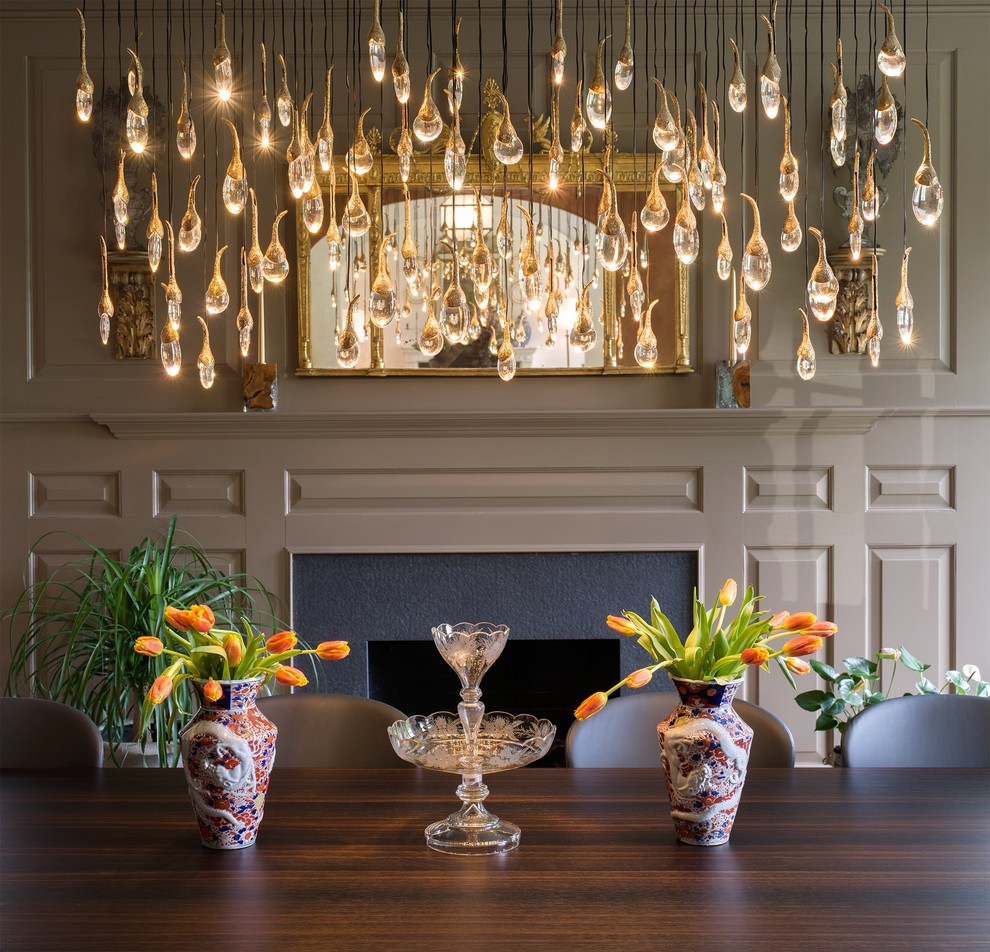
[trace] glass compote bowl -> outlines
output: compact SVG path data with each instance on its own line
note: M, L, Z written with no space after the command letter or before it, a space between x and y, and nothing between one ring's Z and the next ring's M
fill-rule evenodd
M458 854L486 854L506 852L516 847L520 839L520 828L488 812L483 803L489 792L482 775L525 766L546 754L557 731L551 722L528 715L513 715L501 712L485 713L479 686L482 677L503 650L509 631L506 626L487 623L460 623L456 625L443 624L431 629L438 650L460 679L462 687L457 712L442 712L396 721L389 729L389 737L398 755L413 764L460 775L462 780L456 791L463 804L455 813L425 828L427 844L437 851Z

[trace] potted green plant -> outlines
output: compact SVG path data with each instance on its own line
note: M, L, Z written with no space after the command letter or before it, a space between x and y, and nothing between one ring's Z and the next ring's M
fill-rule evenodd
M975 665L965 665L961 670L948 670L941 688L929 680L925 673L932 665L920 661L905 648L881 648L872 659L856 656L843 659L842 671L820 660L810 660L810 666L825 682L825 688L802 692L794 697L800 707L817 714L815 729L821 731L837 729L841 738L853 718L865 708L882 702L892 696L893 684L899 665L919 676L912 690L903 694L937 694L949 690L966 695L972 689L976 696L990 696L990 684L981 678L979 670ZM826 758L825 762L834 766L842 766L842 751L840 742ZM889 672L885 675L883 662L889 662Z
M55 536L66 536L86 547L87 554L62 566L50 576L27 585L15 603L0 614L0 621L10 645L10 663L5 686L6 695L26 694L61 701L86 712L103 731L112 764L122 763L126 742L139 737L135 726L137 707L157 674L133 648L140 636L163 638L165 608L173 604L206 604L229 629L245 614L275 630L286 627L277 620L276 600L260 581L242 573L226 574L215 567L201 547L187 535L177 533L174 515L163 533L145 538L120 559L72 533L46 533L32 547L28 560ZM178 685L174 704L154 709L149 724L160 764L176 765L179 757L178 732L184 721L198 706L188 685ZM149 735L141 734L141 750Z

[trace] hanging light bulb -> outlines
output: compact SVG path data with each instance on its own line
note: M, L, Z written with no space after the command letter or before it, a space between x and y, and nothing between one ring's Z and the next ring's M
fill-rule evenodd
M441 69L437 68L430 73L425 83L423 100L413 124L413 131L418 139L424 143L431 142L438 138L443 128L443 121L439 110L432 97L432 82Z
M480 190L475 187L476 209L476 227L475 246L472 253L471 276L476 295L487 292L491 286L494 276L495 265L493 256L484 239L482 228L482 210Z
M369 314L371 322L377 327L384 328L391 322L396 313L397 307L397 295L389 272L386 252L389 240L395 237L395 232L388 232L379 247L378 262L378 270L372 285L369 297Z
M170 221L166 220L165 225L168 247L168 282L161 284L165 291L167 310L167 322L177 333L181 320L181 312L182 294L175 277L175 269L174 250L175 242L173 229Z
M715 144L714 148L715 164L712 173L712 196L713 208L716 213L722 213L725 203L725 186L727 182L727 174L721 159L720 130L720 114L716 103L712 100L711 105L713 116Z
M698 211L702 211L706 205L706 196L703 179L697 161L697 124L692 111L687 109L688 125L686 146L688 191L693 205Z
M779 191L784 201L792 202L796 195L799 187L799 173L798 162L791 150L791 117L788 99L782 96L781 98L784 109L784 148L779 167Z
M819 246L819 258L812 271L807 287L811 310L816 319L822 322L830 320L834 314L839 290L838 281L827 260L825 241L821 231L813 226L808 230L817 239Z
M552 91L551 112L552 140L548 158L548 186L550 190L555 190L559 187L564 164L564 154L560 138L559 101L559 87L554 86Z
M109 293L108 270L108 255L105 239L100 235L101 251L101 271L102 275L101 294L98 306L98 326L101 343L105 345L108 343L112 318L114 314L114 307Z
M653 174L651 187L640 215L640 220L643 226L647 231L655 233L663 229L669 221L669 208L661 187L662 167L661 163L657 162Z
M674 149L678 144L680 133L669 108L666 91L664 87L656 77L651 78L659 91L658 110L654 122L652 134L653 140L657 148L662 151Z
M768 247L762 235L759 210L755 201L748 195L741 193L741 197L745 199L750 203L753 215L753 229L745 247L742 259L742 273L748 286L753 290L758 291L766 287L771 277L772 266Z
M465 71L459 55L459 35L462 19L458 17L455 22L452 58L452 62L448 74L447 90L452 94L454 104L460 109L462 101Z
M747 86L744 74L741 67L739 52L734 40L730 37L728 41L733 51L734 61L733 72L728 85L728 100L733 111L740 113L744 111L748 101Z
M656 364L658 357L658 344L656 335L652 328L651 321L651 313L659 300L653 299L646 310L634 350L634 357L638 365L646 369L652 369Z
M149 265L153 274L157 272L160 263L163 248L164 228L159 215L159 207L156 172L151 172L151 191L152 209L146 231Z
M286 65L282 53L278 54L281 78L279 91L276 97L276 111L280 124L284 127L289 127L293 120L294 105L292 97L288 87Z
M675 184L681 181L685 174L687 159L687 153L686 138L680 126L680 111L678 102L675 96L667 90L670 102L673 108L672 113L677 136L677 141L673 148L664 151L662 159L664 174L668 182Z
M263 41L260 45L262 80L261 86L262 92L261 98L256 108L255 113L258 122L261 147L267 149L271 143L272 110L267 97L267 59L265 46Z
M206 310L213 315L222 313L227 307L229 303L229 293L221 271L221 259L223 254L227 249L226 245L216 251L215 263L212 277L207 289L205 299Z
M682 189L681 203L676 215L673 233L673 244L676 256L681 263L687 265L691 264L696 260L700 244L696 218L692 210L687 188ZM684 169L680 169L682 177Z
M512 123L507 98L499 91L502 108L502 115L492 148L495 158L505 166L513 165L519 162L523 154L523 144Z
M248 197L248 185L242 160L239 139L236 128L230 120L223 118L230 131L232 143L232 156L226 172L222 188L222 197L227 210L232 214L239 214L245 207Z
M627 262L628 272L626 284L626 295L635 320L638 320L645 304L646 295L641 276L636 265L637 255L637 234L635 213L631 216L630 229L632 244L631 253Z
M132 56L132 64L136 78L136 86L127 108L125 127L126 138L133 152L139 154L143 152L147 146L149 139L149 110L143 95L143 68L137 55L134 51L128 48L127 52Z
M897 126L897 115L896 104L890 91L887 76L883 75L881 83L881 88L876 100L874 115L876 141L882 145L887 145L893 140Z
M262 269L264 279L270 283L275 284L281 283L289 273L289 265L285 251L279 240L278 233L278 227L281 219L288 213L284 210L277 214L273 222L270 242L265 254Z
M380 0L374 0L373 9L373 22L367 38L371 71L376 82L381 82L384 76L386 63L385 35L380 22Z
M117 178L112 196L115 224L115 235L119 249L124 249L126 242L126 227L128 220L128 212L129 192L126 184L124 172L124 161L125 153L122 148L119 153L118 170Z
M324 204L319 183L314 179L310 188L303 197L301 211L304 225L311 234L316 234L321 230L324 218Z
M600 130L605 128L610 123L612 108L611 93L605 80L602 65L602 56L605 43L609 36L604 36L599 42L597 49L593 76L587 90L586 104L587 118L592 126Z
M180 103L180 112L176 124L176 146L181 158L189 159L194 155L197 144L196 128L188 109L188 96L187 75L185 63L180 57L180 62L182 70L182 93Z
M523 291L526 301L526 306L529 311L535 313L544 305L543 271L535 251L533 222L530 214L522 205L517 206L524 217L527 229L527 235L520 252L520 268L523 280Z
M440 288L434 285L427 301L427 316L418 339L418 347L425 357L434 357L442 350L444 337L435 312L435 302L440 293Z
M410 175L413 150L412 138L407 125L407 116L406 107L403 105L401 113L401 130L399 140L396 147L396 154L398 159L400 178L403 184L407 183Z
M258 211L255 193L253 189L249 189L249 193L252 207L251 246L246 257L249 281L253 291L257 294L262 291L264 278L263 272L264 256L260 248L258 229Z
M587 128L584 119L581 103L581 97L582 83L579 78L576 85L574 106L570 128L571 135L570 148L573 153L579 153L582 149L584 145L584 138Z
M591 280L585 284L578 299L576 318L569 334L569 345L582 352L590 351L597 341L597 333L592 318L589 291L592 285Z
M202 236L202 221L196 209L196 189L200 180L200 176L196 174L189 186L186 211L180 222L178 241L180 250L184 252L192 252L199 246Z
M563 83L564 67L567 49L563 31L563 7L562 0L555 0L555 36L550 49L551 63L551 73L554 85L559 86Z
M863 221L860 215L859 177L859 149L857 141L854 157L853 184L852 210L848 225L849 245L853 261L858 261L861 255L863 227Z
M874 166L876 151L874 148L867 163L867 170L862 190L862 216L865 221L870 222L877 220L879 214L880 202L879 191L876 186L874 175Z
M598 218L596 236L596 247L598 260L604 269L611 272L618 271L624 264L628 255L628 238L623 222L618 214L615 187L611 177L603 169L603 187L608 198L606 211Z
M810 334L808 318L804 309L798 308L802 318L802 339L797 350L797 359L796 366L798 374L802 380L809 380L814 377L816 369L816 355L810 340Z
M837 39L836 44L836 64L831 64L834 82L834 86L830 102L831 124L831 135L833 139L843 141L846 137L846 124L848 93L844 83L842 61L842 49L841 40Z
M770 19L761 14L768 36L768 54L761 72L760 85L761 99L765 113L769 119L774 119L778 113L780 102L780 88L781 70L776 56L775 45L775 19L777 0L773 0Z
M357 365L360 358L360 342L354 324L354 307L360 296L356 294L350 299L347 308L344 327L338 336L336 344L336 358L339 365L346 369L350 369Z
M702 107L702 140L697 149L697 162L705 189L710 191L714 183L714 176L716 164L716 156L709 139L708 132L708 116L709 100L703 83L698 83Z
M248 303L249 269L244 247L242 246L240 252L240 305L236 320L240 353L243 358L247 357L249 352L254 321Z
M366 108L361 113L358 119L354 142L346 154L347 167L356 175L362 176L371 170L373 163L373 155L364 133L363 124L365 116L370 112L370 108Z
M201 326L203 333L203 342L201 351L197 359L197 366L201 386L205 389L210 389L215 381L215 359L210 346L208 327L205 320L198 314L197 319Z
M88 72L86 62L86 26L83 13L77 7L80 29L80 62L76 85L75 107L78 118L85 123L90 120L93 110L95 86Z
M627 90L633 79L634 57L631 34L631 0L625 0L625 26L624 41L618 55L614 70L615 87L621 91Z
M919 120L912 118L912 122L921 130L924 144L923 159L914 177L915 186L912 195L912 207L916 220L923 225L932 226L938 222L944 206L944 193L931 160L931 141L929 132L925 124Z
M889 7L883 4L878 4L886 17L886 34L885 39L877 55L877 64L884 76L897 77L902 75L906 66L906 57L902 47L896 35L893 15Z
M417 248L413 236L411 225L411 203L408 189L404 184L403 188L405 212L405 231L401 249L401 253L403 260L403 272L408 282L414 279L418 273L419 266Z
M453 191L459 191L463 185L467 170L466 149L460 130L459 110L449 90L444 90L452 108L452 123L444 155L444 172L448 184Z
M181 368L181 350L178 331L170 321L165 321L160 339L160 351L161 359L164 369L168 376L173 377L177 376Z
M316 150L322 172L331 172L333 165L332 161L334 141L334 136L331 121L332 99L332 79L333 65L328 68L326 76L324 107L322 124L317 134Z
M356 240L366 234L370 228L371 222L370 216L359 193L357 179L353 172L349 172L351 185L350 194L346 204L341 222L341 231L352 240Z
M731 245L728 235L727 223L724 214L719 213L721 225L721 239L717 250L716 265L717 276L724 281L730 279L732 272L732 266L733 254Z
M896 317L896 324L901 341L906 345L911 345L913 338L913 297L908 286L908 260L912 247L907 247L904 252L901 268L901 277L900 286L895 299Z
M740 273L736 308L733 314L733 341L740 358L745 355L751 342L752 330L752 312L746 298L746 284L744 274Z
M231 54L225 39L225 18L222 3L218 2L217 5L219 18L218 31L218 40L213 57L214 75L218 97L222 102L230 101L233 85L233 71Z
M791 199L788 203L788 210L782 227L780 239L782 249L790 254L799 248L803 239L803 232L799 221L795 213L794 203Z
M392 76L394 89L397 100L401 104L407 103L410 97L411 88L410 79L410 68L404 52L404 15L400 4L398 11L397 47L392 66Z

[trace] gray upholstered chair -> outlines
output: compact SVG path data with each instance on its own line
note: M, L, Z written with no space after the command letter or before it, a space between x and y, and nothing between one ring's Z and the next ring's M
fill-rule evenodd
M867 708L852 719L842 738L843 764L848 767L961 767L990 768L990 698L961 695L913 695L890 699Z
M101 767L103 759L103 740L97 727L85 713L60 702L30 697L1 697L0 702L0 768L64 768Z
M660 765L660 753L656 729L657 723L673 711L679 700L677 693L651 692L611 698L605 708L587 720L574 722L568 731L566 739L566 760L569 767L656 767ZM794 745L791 733L786 724L766 709L737 698L733 703L736 712L754 731L749 767L794 767Z
M393 722L406 717L400 710L380 701L357 696L314 693L259 697L258 708L275 724L279 731L276 743L276 767L385 768L411 766L394 752L386 730Z

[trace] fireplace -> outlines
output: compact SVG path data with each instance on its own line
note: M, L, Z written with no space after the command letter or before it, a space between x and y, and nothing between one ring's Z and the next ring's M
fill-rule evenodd
M292 618L294 628L309 642L340 638L350 641L352 653L344 662L323 665L321 682L308 688L373 697L387 702L412 715L456 708L459 684L434 647L429 629L440 622L491 621L510 626L507 649L481 682L487 709L546 716L558 725L559 742L546 765L563 764L562 744L575 707L590 692L607 688L650 659L635 642L607 629L604 616L629 609L645 614L654 594L679 632L690 628L692 592L698 583L696 552L579 552L411 553L297 553L292 557ZM671 690L667 678L657 678L645 690Z

